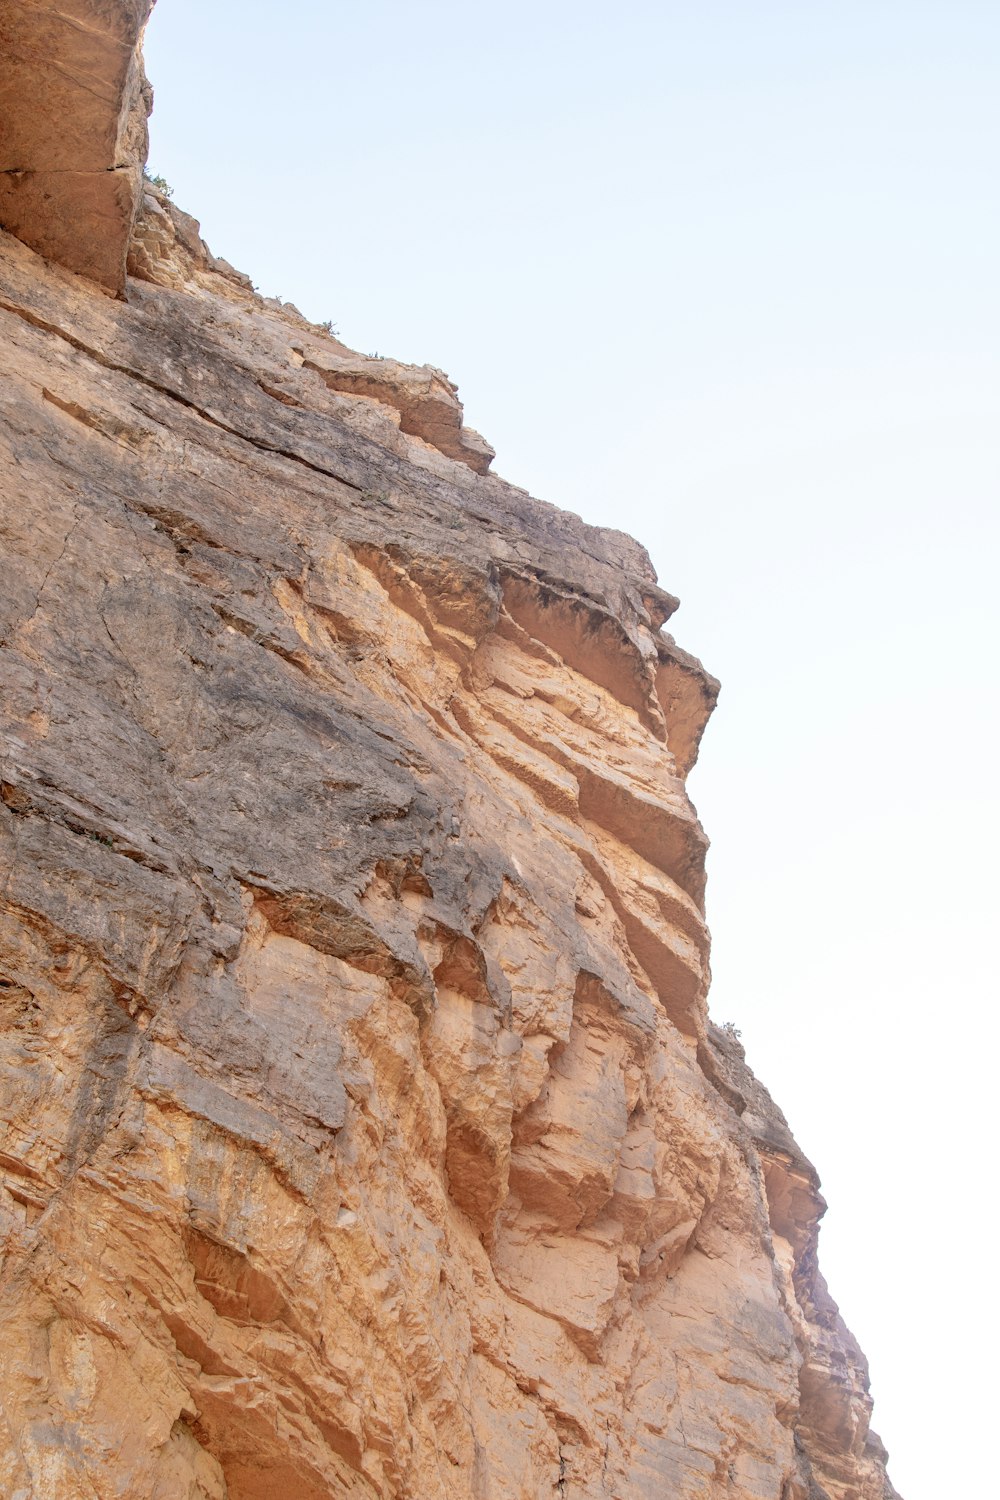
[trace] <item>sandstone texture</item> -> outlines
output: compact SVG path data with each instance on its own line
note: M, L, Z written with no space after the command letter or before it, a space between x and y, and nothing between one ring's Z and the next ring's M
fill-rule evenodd
M126 302L0 233L0 1025L3 1035L0 1144L0 1493L22 1500L542 1500L891 1500L883 1447L871 1431L866 1364L817 1271L818 1180L731 1034L708 1021L703 832L684 787L718 684L661 629L675 607L636 542L548 507L486 472L492 451L465 427L454 387L440 371L359 357L210 254L189 217L147 190L130 251Z
M138 48L154 0L0 0L0 227L23 239L43 256L88 276L118 295L124 290L126 256L138 203L147 148L146 120L152 103Z

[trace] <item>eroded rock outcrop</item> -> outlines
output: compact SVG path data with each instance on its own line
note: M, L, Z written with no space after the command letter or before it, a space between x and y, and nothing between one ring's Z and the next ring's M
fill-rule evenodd
M325 339L291 342L292 363L318 376L331 391L358 396L362 400L334 402L332 408L344 420L386 443L398 432L418 438L436 451L465 463L477 473L487 473L495 452L478 433L464 426L462 406L454 384L445 373L431 366L411 366L384 357L359 355L330 334ZM280 311L285 322L314 335L326 331L307 322L293 305L256 297L251 279L211 253L201 237L198 221L178 209L165 194L147 183L129 251L128 270L133 276L164 286L217 295L221 289L228 300L253 311L261 307ZM262 388L273 398L291 406L303 404L285 379L271 385L262 380Z
M866 1367L816 1269L817 1180L733 1038L707 1022L708 942L703 909L705 839L683 785L718 685L660 629L674 608L637 543L554 510L490 475L446 377L360 358L209 255L192 220L149 193L132 247L126 304L0 234L0 531L7 584L0 601L0 1024L4 1028L0 1483L11 1496L322 1500L332 1497L742 1497L763 1500L883 1500L893 1494L869 1420Z
M124 290L126 257L141 190L151 95L142 67L139 43L154 0L0 0L0 227L19 237L42 255L88 277L119 295Z

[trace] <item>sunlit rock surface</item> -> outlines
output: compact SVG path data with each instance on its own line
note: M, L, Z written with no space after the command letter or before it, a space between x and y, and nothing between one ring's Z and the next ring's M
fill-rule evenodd
M143 72L139 44L154 0L0 0L0 227L18 236L42 255L89 277L118 295L124 290L126 255L140 195L151 95Z
M336 1498L879 1500L892 1496L882 1447L870 1431L866 1365L816 1270L817 1179L732 1036L708 1023L703 834L683 783L718 685L659 628L674 608L638 545L619 533L593 529L485 473L491 450L464 427L453 385L438 371L361 358L209 254L193 221L148 191L131 249L126 303L0 235L0 695L0 1016L2 1020L0 1492L26 1500L325 1500Z

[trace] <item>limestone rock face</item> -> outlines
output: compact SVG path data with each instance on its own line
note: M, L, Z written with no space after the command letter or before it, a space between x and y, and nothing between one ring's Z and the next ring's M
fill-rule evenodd
M636 542L557 511L485 472L486 445L466 431L447 377L355 355L208 253L193 220L148 194L131 251L127 304L0 234L0 730L0 1182L0 1493L22 1500L326 1500L339 1495L399 1500L695 1500L885 1500L894 1495L869 1418L866 1365L817 1272L818 1179L730 1035L707 1021L708 941L703 908L705 838L684 787L718 684L660 628L675 608Z

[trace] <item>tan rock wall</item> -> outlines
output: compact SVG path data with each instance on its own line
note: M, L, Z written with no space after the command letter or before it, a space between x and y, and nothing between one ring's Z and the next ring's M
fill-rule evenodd
M124 289L126 255L140 195L147 150L146 120L152 102L138 47L154 0L34 0L0 0L0 225L43 255L121 295Z
M372 426L317 373L330 340L209 268L197 284L132 283L128 306L92 295L7 238L0 247L2 541L13 583L4 595L0 990L7 1043L3 1158L3 1482L18 1496L292 1497L723 1496L873 1500L891 1493L869 1425L865 1366L815 1271L816 1180L730 1038L707 1025L702 833L682 781L716 685L654 627L672 608L635 543L551 510L382 419Z
M718 685L659 628L676 606L629 537L588 527L485 473L489 449L463 426L455 388L438 372L360 358L209 254L193 221L150 193L131 247L127 305L0 233L0 1061L0 1494L32 1500L320 1500L349 1495L415 1500L660 1500L887 1500L884 1451L870 1432L866 1366L815 1268L819 1184L733 1038L707 1021L708 941L703 909L705 838L683 784ZM93 34L124 18L141 28L143 9L97 5Z

